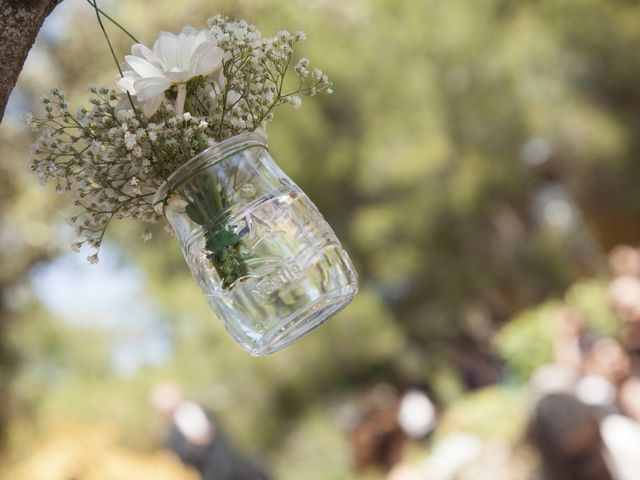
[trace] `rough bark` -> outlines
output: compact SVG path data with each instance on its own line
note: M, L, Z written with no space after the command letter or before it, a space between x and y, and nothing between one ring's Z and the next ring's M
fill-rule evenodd
M62 0L0 0L0 119L3 118L7 101L10 94L16 83L28 53L45 19L53 9Z

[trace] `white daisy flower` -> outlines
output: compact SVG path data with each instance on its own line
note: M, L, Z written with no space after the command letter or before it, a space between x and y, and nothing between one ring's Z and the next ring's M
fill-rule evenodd
M224 51L218 47L216 39L206 30L197 30L192 27L185 27L178 35L162 31L151 49L139 43L132 45L132 54L125 57L125 63L122 76L117 76L116 83L122 90L130 93L142 106L144 114L149 117L157 111L163 100L165 91L177 87L175 107L177 115L182 115L187 91L187 82L194 77L211 75L218 73L220 83L224 58Z

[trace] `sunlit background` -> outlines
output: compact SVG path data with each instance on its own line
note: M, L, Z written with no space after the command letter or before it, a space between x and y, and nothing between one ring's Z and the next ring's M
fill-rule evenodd
M86 263L87 252L71 253L70 202L26 171L33 134L23 124L27 111L38 111L38 98L56 85L67 92L72 107L86 103L88 83L112 85L116 71L90 5L80 0L64 0L47 20L27 60L0 127L0 351L1 480L187 480L199 477L166 447L167 424L149 400L155 387L170 381L206 410L233 450L259 464L274 480L391 479L396 480L529 479L544 469L549 453L536 448L557 411L534 403L552 392L562 392L592 407L595 429L567 420L568 430L580 430L594 458L611 446L603 408L624 420L637 439L640 394L627 398L640 362L640 253L627 246L640 243L640 3L630 0L335 0L101 1L100 6L127 26L144 43L151 44L160 30L178 32L185 24L201 28L217 12L254 22L267 35L283 29L308 33L297 55L309 57L332 78L335 94L307 99L299 112L284 107L268 130L271 154L317 205L350 252L360 276L361 291L351 305L320 329L274 356L254 359L236 346L209 308L185 265L177 241L158 227L151 242L139 240L145 226L122 222L109 233L98 266ZM108 26L119 56L130 50L128 37ZM630 470L613 478L639 479L640 470ZM628 452L640 458L640 440Z

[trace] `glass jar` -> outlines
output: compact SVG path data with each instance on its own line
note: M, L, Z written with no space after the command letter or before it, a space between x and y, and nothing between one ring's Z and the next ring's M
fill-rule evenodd
M224 324L228 332L242 348L257 356L276 352L313 330L348 304L357 292L357 276L349 257L331 228L316 207L298 186L282 171L269 154L265 137L259 132L250 132L231 137L200 153L172 174L156 193L154 200L157 209L166 215L179 241L187 263L211 307Z

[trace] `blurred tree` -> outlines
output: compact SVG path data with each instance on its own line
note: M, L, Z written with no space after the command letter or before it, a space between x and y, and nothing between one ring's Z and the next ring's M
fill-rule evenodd
M45 223L44 218L56 218L55 212L59 204L51 199L50 193L31 184L23 165L18 161L5 161L0 163L0 364L0 401L5 407L0 410L0 442L4 437L4 429L8 420L13 415L10 382L20 359L21 353L11 346L9 342L10 334L20 316L10 301L11 293L25 278L35 265L50 258L56 248L50 248L47 237L57 230L55 225ZM5 122L0 133L0 141L5 159L20 159L24 153L16 151L15 147L30 137L23 132L17 132L9 126L9 122Z
M24 1L8 0L1 0L0 5L0 57L4 60L0 66L0 121L4 115L7 100L13 89L28 53L45 18L61 0L28 0Z

